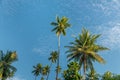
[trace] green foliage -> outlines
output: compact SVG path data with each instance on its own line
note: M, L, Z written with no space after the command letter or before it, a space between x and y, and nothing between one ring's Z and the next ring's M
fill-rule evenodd
M112 80L112 76L113 76L111 72L109 71L107 71L107 73L106 71L102 77L102 80Z
M120 80L120 74L118 75L111 73L113 72L108 71L106 72L102 75L102 80Z
M79 64L76 62L72 62L67 65L68 67L68 69L63 72L63 74L64 80L80 80L81 78L80 74L78 73L80 68Z
M100 76L100 74L96 73L96 71L95 70L91 70L87 75L87 78L85 79L90 80L99 80Z
M96 53L99 51L108 50L108 48L98 45L96 43L97 38L101 37L99 36L101 35L95 35L89 34L91 33L87 30L83 28L82 32L83 33L79 34L78 38L75 38L75 41L70 43L72 45L70 46L66 46L68 49L69 50L65 53L70 53L67 55L68 61L74 60L79 62L80 66L80 69L82 65L83 67L84 73L84 77L86 74L86 70L91 69L89 70L93 70L94 69L93 64L93 62L97 61L101 63L105 63L104 59L98 54Z
M50 70L50 66L48 65L46 65L46 66L42 68L42 73L41 71L42 75L44 75L45 76L46 74L47 76Z
M44 76L43 78L42 76L40 80L44 80Z
M17 70L13 65L12 67L12 63L16 61L17 61L17 55L16 51L11 52L13 51L7 51L6 55L5 53L4 55L3 51L0 51L0 79L2 80L6 80L8 78L13 77L15 73Z
M68 22L68 18L66 17L59 18L57 15L56 20L56 22L53 22L50 24L56 27L51 30L54 31L55 31L58 37L62 32L63 35L67 35L66 34L65 30L69 27L71 26Z
M36 77L39 76L42 71L42 64L39 63L35 66L33 66L34 70L32 72Z
M58 52L57 51L53 51L50 53L50 57L47 59L53 63L57 63L56 62L58 58Z
M113 75L113 80L120 80L120 74L118 75Z
M34 70L32 71L33 75L34 73L35 79L36 80L36 77L41 75L41 77L42 75L41 80L44 80L44 77L42 76L47 76L49 74L50 70L50 66L49 65L43 66L41 66L43 65L39 63L35 66L33 66Z
M68 18L66 17L59 18L57 15L56 20L56 22L53 22L50 24L56 27L51 30L54 31L55 31L57 36L58 36L58 54L57 65L56 69L57 67L56 72L56 80L58 80L58 74L60 69L59 68L60 65L59 64L60 59L59 61L60 49L60 37L61 33L65 36L66 35L66 31L65 31L69 26L70 28L70 24L68 22Z

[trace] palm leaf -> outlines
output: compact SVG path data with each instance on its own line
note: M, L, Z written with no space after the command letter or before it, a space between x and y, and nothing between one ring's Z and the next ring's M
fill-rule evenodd
M51 25L56 26L59 24L55 22L52 22Z
M101 57L99 57L101 56L96 53L92 51L87 51L85 52L91 55L99 62L104 64L105 62L105 60Z

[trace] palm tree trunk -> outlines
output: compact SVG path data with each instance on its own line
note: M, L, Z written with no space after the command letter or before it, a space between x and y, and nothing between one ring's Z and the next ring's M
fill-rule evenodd
M48 80L50 72L49 70L46 80ZM51 70L52 63L51 61L50 68Z
M84 79L83 80L87 79L86 78L86 55L84 55Z
M58 37L58 58L57 63L57 67L59 67L59 62L60 50L60 34ZM58 69L56 72L56 80L58 80Z

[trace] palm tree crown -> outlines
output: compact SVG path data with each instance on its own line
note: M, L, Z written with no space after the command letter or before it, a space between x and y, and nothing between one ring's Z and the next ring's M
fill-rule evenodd
M52 29L54 30L51 31L56 31L57 36L58 36L62 33L64 35L66 35L65 29L66 29L71 26L70 25L68 22L68 18L67 17L63 17L60 19L57 15L56 20L58 22L53 22L50 24L56 27Z
M42 71L42 64L39 63L35 66L33 66L34 70L32 72L35 76L35 80L36 80L36 77L39 76Z
M84 72L84 77L86 73L86 70L90 69L93 70L93 63L91 62L97 61L101 63L105 63L104 59L98 54L97 53L98 51L107 50L109 49L105 47L103 47L101 46L96 44L96 41L98 37L99 39L100 35L91 35L88 30L84 29L83 29L81 34L80 34L78 38L75 38L75 41L70 43L72 45L70 46L66 46L68 49L67 53L70 53L66 56L68 57L68 61L74 60L79 62L81 68L81 66L83 66Z
M5 55L1 50L0 53L0 79L2 80L6 80L8 78L12 77L17 70L14 66L10 65L14 62L17 61L17 56L16 51L12 52L13 51L7 51L7 52Z
M53 51L50 53L50 57L47 59L49 60L53 63L57 63L56 62L58 58L58 52L57 51Z

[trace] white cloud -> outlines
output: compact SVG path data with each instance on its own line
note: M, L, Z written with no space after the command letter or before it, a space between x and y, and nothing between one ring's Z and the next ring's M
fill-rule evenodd
M103 35L101 41L101 43L111 48L116 47L114 46L120 47L120 23L118 22L111 22L106 25L99 26L99 28L98 28L102 34ZM108 27L105 27L106 26Z
M44 56L48 54L50 50L48 48L40 47L42 48L39 47L37 48L33 48L33 50L32 51L36 53Z
M33 48L33 51L37 53L41 53L42 52L41 48Z
M27 80L19 77L14 77L12 78L6 79L9 80Z
M110 15L112 13L117 14L117 16L120 11L120 0L100 0L98 3L97 1L93 3L93 5L95 8L96 9L97 7L97 10L102 10L105 14Z

